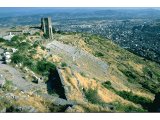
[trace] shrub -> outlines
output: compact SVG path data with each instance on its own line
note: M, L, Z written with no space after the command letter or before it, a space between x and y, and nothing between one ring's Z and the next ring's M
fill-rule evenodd
M27 57L24 57L23 61L23 65L28 66L30 68L34 67L35 65L34 66L34 61L31 59Z
M156 93L159 91L159 86L158 88L159 84L155 84L153 81L149 81L148 79L144 80L143 80L139 82L142 86L144 88L155 94Z
M146 112L146 111L140 108L137 108L131 105L125 105L123 104L122 106L122 103L116 102L117 103L112 103L113 106L115 106L115 110L121 112Z
M67 67L67 63L63 62L61 63L61 67Z
M59 30L58 29L57 33L60 34L63 32Z
M124 74L128 77L132 79L135 79L136 77L133 73L129 71L125 71Z
M11 38L11 41L14 42L18 42L19 38L18 36L15 36Z
M23 33L24 36L29 36L31 34L29 33Z
M39 42L38 40L34 42L33 47L35 48L39 46L40 44L40 40Z
M5 42L5 39L1 38L0 37L0 42Z
M86 91L85 92L85 96L87 100L93 104L102 104L102 103L98 96L97 95L97 90L89 89Z
M11 58L11 62L16 64L21 63L23 62L24 56L23 56L19 53L17 52L13 54Z
M6 82L3 87L2 89L5 91L12 91L13 89L13 85L12 81L6 80Z
M18 44L17 47L17 48L21 50L22 53L22 49L24 51L30 48L32 46L27 42L22 42Z
M120 96L123 97L123 98L133 102L137 104L141 104L143 107L147 109L150 104L152 101L149 99L141 96L135 95L131 92L123 91L119 91L115 92Z
M30 58L25 55L22 54L18 52L17 52L13 54L11 58L11 62L16 64L21 63L25 66L27 66L32 69L32 67L34 67L35 66L34 61L34 60Z
M98 57L103 57L105 55L103 53L99 52L95 52L95 56Z
M80 74L84 77L86 77L86 74L84 72L80 72Z
M49 70L54 70L55 69L55 65L53 63L45 61L46 60L41 60L43 61L38 61L37 64L37 70L38 72L43 74L46 73L48 74Z
M45 39L49 38L48 33L47 33L43 34L43 35Z
M105 87L105 88L114 90L114 87L113 89L112 85L110 81L107 81L101 84Z
M36 32L33 34L39 36L40 34L40 32Z
M41 46L41 49L43 50L47 49L43 46Z

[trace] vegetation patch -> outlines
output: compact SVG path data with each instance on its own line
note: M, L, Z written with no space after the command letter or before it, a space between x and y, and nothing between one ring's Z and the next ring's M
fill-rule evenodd
M55 70L56 66L55 68L55 64L52 63L45 60L41 60L43 61L38 61L37 64L37 72L43 74L44 75L48 75L50 70Z
M110 90L114 90L114 87L113 89L112 85L110 81L107 81L101 84L106 88Z
M1 38L0 37L0 42L5 42L5 39Z
M94 56L95 55L97 57L103 57L105 55L103 53L99 52L95 52Z
M61 63L61 67L67 67L67 63L63 62Z
M131 105L123 105L125 104L122 105L121 103L117 102L113 103L110 104L114 106L115 106L115 111L126 112L148 112L146 110L139 108L137 108Z
M12 91L13 89L13 85L12 81L6 80L6 81L2 89L4 91Z
M97 90L89 89L86 91L85 92L85 96L88 101L93 104L103 104L103 103L100 99L97 94L98 91Z
M123 91L117 91L116 93L123 98L133 102L137 104L139 104L143 106L143 108L148 109L148 106L153 102L149 99L141 96L135 95L131 92Z

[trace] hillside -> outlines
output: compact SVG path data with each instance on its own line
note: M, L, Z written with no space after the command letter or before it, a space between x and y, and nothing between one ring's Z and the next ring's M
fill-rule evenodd
M82 33L64 33L59 34L55 33L53 40L46 40L39 34L35 34L35 36L27 35L20 35L8 42L1 40L0 45L3 49L17 48L16 52L12 54L11 62L9 66L13 67L22 74L23 73L25 77L23 77L27 84L30 84L31 88L27 89L27 88L21 92L20 88L14 80L9 77L8 78L13 83L8 85L17 88L8 89L8 86L1 89L0 87L0 92L3 96L3 101L8 100L5 96L8 91L14 96L18 96L18 100L10 98L13 102L7 101L11 104L0 104L1 106L15 110L15 106L24 106L28 105L37 112L76 112L148 112L150 105L154 99L155 94L159 92L160 76L160 65L154 62L147 60L132 53L120 47L109 40L98 36ZM22 101L26 98L21 95L25 96L30 95L29 100L27 104ZM42 79L37 81L33 81L33 77L31 73Z

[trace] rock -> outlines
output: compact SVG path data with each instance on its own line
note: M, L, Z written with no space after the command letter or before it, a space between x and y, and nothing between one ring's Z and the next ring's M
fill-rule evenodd
M40 80L41 79L36 76L35 75L31 76L33 77L32 83L33 82L38 84Z
M0 75L0 87L3 87L6 81L4 77L2 76L4 75Z
M24 112L31 113L38 112L34 107L30 106L21 106L19 107L18 107L20 111L20 112Z
M14 99L15 97L16 96L12 93L6 93L5 96L6 98L10 98Z
M19 49L11 48L11 51L14 53Z
M17 100L21 97L15 95L12 93L8 93L4 95L6 96L4 97L11 99Z
M3 57L4 62L6 63L10 63L11 61L11 56L10 52L5 52L2 57Z

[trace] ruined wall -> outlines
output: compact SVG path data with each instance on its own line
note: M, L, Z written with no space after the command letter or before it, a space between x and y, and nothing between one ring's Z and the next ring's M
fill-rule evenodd
M53 39L52 25L51 18L49 17L47 18L41 18L41 27L44 33L48 35L48 38Z

